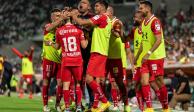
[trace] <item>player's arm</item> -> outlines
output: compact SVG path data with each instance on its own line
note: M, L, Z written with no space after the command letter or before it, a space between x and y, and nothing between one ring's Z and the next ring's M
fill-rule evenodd
M56 42L56 43L53 42L49 40L48 40L44 41L44 42L46 46L51 46L57 50L59 50L61 46L60 45L60 44Z
M83 31L80 32L80 38L81 46L84 50L87 46L88 44L88 39L86 39L90 37L86 37L85 39Z
M59 31L57 29L56 33L56 37L55 35L56 39L56 42L52 42L51 40L44 40L44 44L47 46L51 46L57 50L59 50L61 46L59 38L59 32L58 34Z
M73 16L73 19L77 24L82 25L92 25L90 26L94 25L91 20L87 19L83 19L76 17L78 16Z
M68 15L68 12L67 11L63 11L60 17L57 21L53 22L49 25L46 25L45 28L46 31L49 32L54 30L63 23L63 20L67 19Z
M132 69L132 73L133 73L135 69L134 62L134 57L132 52L131 51L130 47L129 42L126 42L125 44L125 48L127 57L129 60L132 68L130 69Z
M139 57L143 50L143 46L141 41L140 46L140 47L136 55L135 57L134 55L134 64L136 64L138 59L139 59Z
M34 47L32 46L31 45L30 50L29 59L32 60L33 55L34 51Z
M18 57L22 59L23 57L22 53L19 52L16 48L12 48L12 50Z

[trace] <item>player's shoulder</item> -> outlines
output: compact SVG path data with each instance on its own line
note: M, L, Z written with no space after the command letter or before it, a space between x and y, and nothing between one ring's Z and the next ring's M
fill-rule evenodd
M161 24L161 22L159 18L155 16L153 19L152 24L152 25L157 24Z
M44 28L46 28L50 26L52 24L50 23L46 23L44 26Z

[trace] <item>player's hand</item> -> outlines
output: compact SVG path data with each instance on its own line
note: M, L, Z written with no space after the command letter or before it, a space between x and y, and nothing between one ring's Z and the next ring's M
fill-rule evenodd
M44 44L47 46L51 46L52 45L52 41L46 40L45 39Z
M150 55L148 54L146 54L142 59L142 63L143 63L147 60L148 60Z
M33 50L34 50L34 46L31 46L30 49Z
M136 65L132 64L131 67L132 74L136 73L135 72L136 67L134 66Z
M112 34L117 37L120 37L120 32L116 31L117 30L112 30Z
M66 10L63 10L61 16L61 18L65 20L66 19L70 16L70 12Z
M76 17L80 15L79 11L77 10L73 10L70 12L70 16L72 16Z

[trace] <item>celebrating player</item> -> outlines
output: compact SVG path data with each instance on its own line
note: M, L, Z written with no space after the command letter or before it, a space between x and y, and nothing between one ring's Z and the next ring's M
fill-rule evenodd
M156 80L156 83L159 88L160 95L159 98L160 102L162 102L163 111L165 112L169 112L168 105L167 90L165 85L164 84L163 76L164 74L164 70L163 66L164 62L164 58L166 57L165 47L164 43L163 30L161 26L161 24L158 18L154 16L154 14L152 12L152 4L151 2L147 0L142 0L144 1L140 1L139 10L139 11L143 13L145 17L144 21L142 23L142 43L138 52L137 55L136 59L138 59L141 53L141 55L143 55L142 61L142 65L141 69L142 77L144 77L144 80L141 80L142 87L142 91L143 97L146 102L147 108L144 110L147 112L152 112L154 111L152 107L151 99L151 95L149 83L149 72L151 80Z
M59 51L54 48L50 46L46 46L43 42L43 50L42 54L43 62L43 85L42 90L43 106L44 104L43 111L46 112L50 112L50 108L48 106L48 93L50 82L52 77L56 77L57 81L56 99L56 103L55 107L58 112L61 111L60 106L60 102L62 95L62 91L61 74L61 56L60 51ZM61 14L61 10L59 9L53 9L51 12L51 23L47 24L45 27L44 32L44 36L43 41L47 41L49 40L53 42L56 42L55 36L55 32L56 28L60 26L62 23L64 19Z
M126 74L126 71L122 69L125 67L126 67L127 62L126 61L126 53L125 48L128 50L129 54L130 60L132 60L132 56L129 48L129 43L127 42L126 44L122 43L121 36L123 36L122 26L122 22L114 16L114 11L112 6L109 6L107 10L107 14L110 18L112 23L112 32L109 44L109 48L107 64L107 68L108 74L110 71L111 79L111 93L114 105L113 111L119 111L118 104L118 98L117 85L119 88L120 92L122 96L122 99L125 105L124 110L126 112L130 112L130 107L128 104L128 99L126 85L125 85L123 80L126 80L126 75L124 75L124 71Z
M76 17L79 15L76 13L72 13L72 17L74 21L80 25L89 25L94 27L93 33L92 36L91 55L89 61L88 67L87 70L86 81L95 93L99 94L99 97L102 102L102 105L99 107L101 108L92 108L92 111L103 111L107 109L110 105L110 104L104 94L101 87L94 79L95 77L98 79L104 78L105 76L105 69L107 57L108 56L109 42L111 31L111 23L109 17L105 14L108 7L108 3L106 1L102 0L98 0L95 2L95 6L94 8L97 15L89 19L83 19Z
M33 57L34 47L31 46L30 49L30 51L25 51L24 54L21 54L16 48L12 48L12 50L21 60L22 58L22 76L20 80L19 93L19 98L23 98L24 94L23 85L24 81L27 82L27 86L28 85L30 90L29 99L32 99L33 97L32 81L33 76L34 72L33 67L33 59L32 61Z
M71 110L69 109L70 103L70 93L69 89L72 76L74 77L76 85L76 94L77 98L76 102L77 106L76 112L80 112L82 111L81 107L82 91L80 87L81 80L82 76L83 62L82 58L80 45L83 47L81 48L86 48L88 43L88 42L84 37L84 33L74 25L72 24L70 19L68 19L65 25L57 29L56 34L56 44L50 41L49 45L51 45L57 49L60 49L58 48L62 47L62 66L61 71L62 75L63 87L63 93L66 110L67 111L69 112Z

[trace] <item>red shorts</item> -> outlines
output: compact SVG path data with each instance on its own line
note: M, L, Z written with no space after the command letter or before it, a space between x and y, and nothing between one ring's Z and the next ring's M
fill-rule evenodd
M61 71L62 77L62 81L65 82L71 82L72 78L72 76L76 79L74 80L81 81L82 78L83 66L62 66Z
M43 59L43 79L48 79L56 76L57 79L61 79L61 65L62 64L58 63L45 59Z
M30 75L22 75L22 77L28 84L32 84L32 81L33 75L29 74Z
M141 70L140 72L141 68L139 67L135 69L133 76L133 80L137 82L135 83L139 83L141 79Z
M107 58L107 57L97 53L91 53L91 54L88 65L87 70L87 74L88 74L94 77L105 77L106 66Z
M154 81L155 79L155 77L159 76L163 76L164 74L164 59L162 58L163 59L153 60L148 60L143 63L141 68L141 72L142 74L147 73L151 74L150 75L150 81Z
M119 81L119 82L124 80L124 76L123 72L122 61L121 59L109 59L108 58L107 63L106 70L107 68L107 73L110 73L111 79L110 80L111 82L116 80Z

